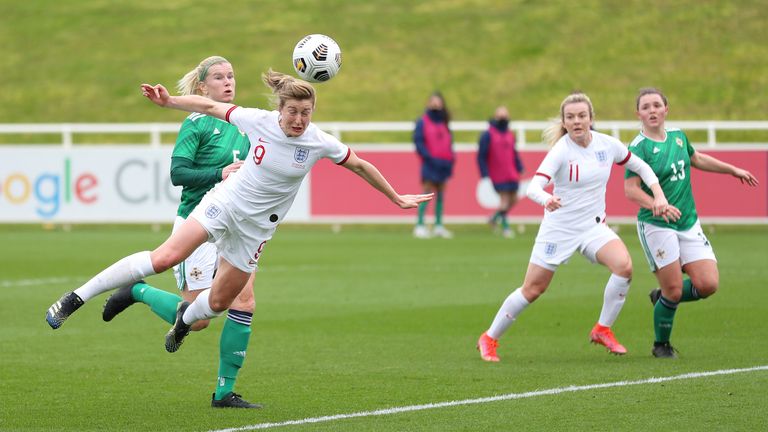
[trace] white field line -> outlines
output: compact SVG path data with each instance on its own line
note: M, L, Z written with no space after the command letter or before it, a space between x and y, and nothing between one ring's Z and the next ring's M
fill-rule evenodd
M279 422L254 424L240 427L212 430L208 432L228 432L245 431L274 428L284 426L311 424L353 418L379 416L457 406L480 404L509 400L521 399L533 397L607 388L659 383L678 380L691 379L722 375L768 370L768 365L747 368L718 370L706 372L698 372L666 377L655 377L633 381L622 381L606 383L563 387L519 393L513 393L481 398L398 407L353 413L332 415Z
M11 280L0 280L0 288L2 288L32 286L58 284L73 283L84 280L84 278L60 277L54 277L52 278L29 279Z

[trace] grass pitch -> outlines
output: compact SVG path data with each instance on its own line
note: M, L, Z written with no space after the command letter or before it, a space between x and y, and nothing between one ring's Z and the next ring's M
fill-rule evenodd
M101 307L107 295L95 297L55 332L44 321L45 310L59 297L123 255L155 246L166 237L166 229L156 233L143 226L96 227L76 226L69 232L29 226L1 226L0 335L0 430L115 430L204 431L516 393L768 365L765 319L768 314L766 227L719 227L709 234L720 263L721 289L713 298L680 306L671 342L680 350L680 359L668 361L651 358L652 310L646 294L655 284L643 258L633 227L623 226L620 234L633 254L635 273L628 301L614 329L630 354L617 358L587 343L588 332L599 314L607 271L577 256L559 270L548 292L521 315L501 341L499 365L481 362L473 344L487 326L506 295L521 284L536 227L510 241L493 236L485 226L457 227L455 240L414 240L408 226L344 226L336 235L326 226L283 226L265 250L255 288L257 305L250 348L235 390L249 400L266 404L260 411L216 410L209 408L218 363L218 340L223 320L218 318L207 331L192 334L178 353L168 355L163 348L163 336L169 326L140 304L132 307L110 323L101 322ZM545 395L519 399L276 427L280 430L593 430L756 430L768 427L764 412L768 371L758 371ZM173 290L171 273L150 278L153 285Z

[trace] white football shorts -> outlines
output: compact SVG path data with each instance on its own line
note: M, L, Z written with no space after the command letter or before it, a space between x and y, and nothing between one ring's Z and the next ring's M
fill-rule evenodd
M541 224L531 255L530 262L554 272L560 264L566 263L577 250L591 262L597 263L596 254L604 245L620 237L604 223L596 223L594 227L584 232L575 233L563 228L558 229Z
M717 261L712 246L704 234L698 219L691 228L685 231L678 231L671 228L661 227L648 223L637 221L638 235L646 258L653 273L679 259L681 266L691 262L707 259Z
M213 243L203 243L186 259L179 264L173 267L173 272L176 279L179 290L183 290L185 284L190 291L206 289L212 287L212 280L218 265L218 254L216 247ZM175 220L172 232L177 231L186 220L178 215Z
M267 243L271 238L277 227L263 228L258 226L249 219L241 216L229 207L220 196L214 197L214 193L208 192L190 215L202 225L209 235L208 241L215 244L219 256L243 272L251 273L257 269L257 263Z

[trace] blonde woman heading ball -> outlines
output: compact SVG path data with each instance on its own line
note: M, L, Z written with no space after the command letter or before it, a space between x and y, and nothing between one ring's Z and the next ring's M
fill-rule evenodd
M148 276L160 273L181 262L204 242L216 244L220 261L210 289L204 290L191 302L182 302L177 312L174 325L165 336L165 349L170 352L177 351L195 322L219 316L227 310L246 284L270 240L293 203L303 179L320 159L328 159L358 175L400 208L409 209L431 199L433 194L405 195L398 194L375 166L359 157L347 146L334 137L322 131L311 122L316 104L316 91L309 83L269 69L261 78L272 93L275 110L246 108L197 95L171 96L163 85L141 84L142 94L157 105L211 116L232 124L248 135L251 148L241 167L208 193L179 228L162 244L153 250L135 253L116 262L72 292L66 293L47 310L46 321L56 330L83 304L101 293L135 283Z

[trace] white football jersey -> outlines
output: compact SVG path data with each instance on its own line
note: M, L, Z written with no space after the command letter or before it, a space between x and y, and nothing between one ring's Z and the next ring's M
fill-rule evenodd
M545 157L535 175L542 175L554 184L553 194L561 198L562 207L552 212L546 211L542 225L547 225L555 231L582 232L605 220L605 194L613 163L624 165L630 158L631 152L616 138L591 130L592 139L588 147L584 148L571 140L567 134L559 139Z
M278 112L253 108L235 107L227 114L227 120L248 135L251 145L249 154L241 168L218 185L214 191L217 197L229 203L228 207L241 216L252 220L256 225L266 228L274 227L283 220L294 200L303 179L309 172L315 163L322 158L327 158L337 164L345 163L350 154L350 149L336 138L311 123L300 137L287 137L280 127Z

